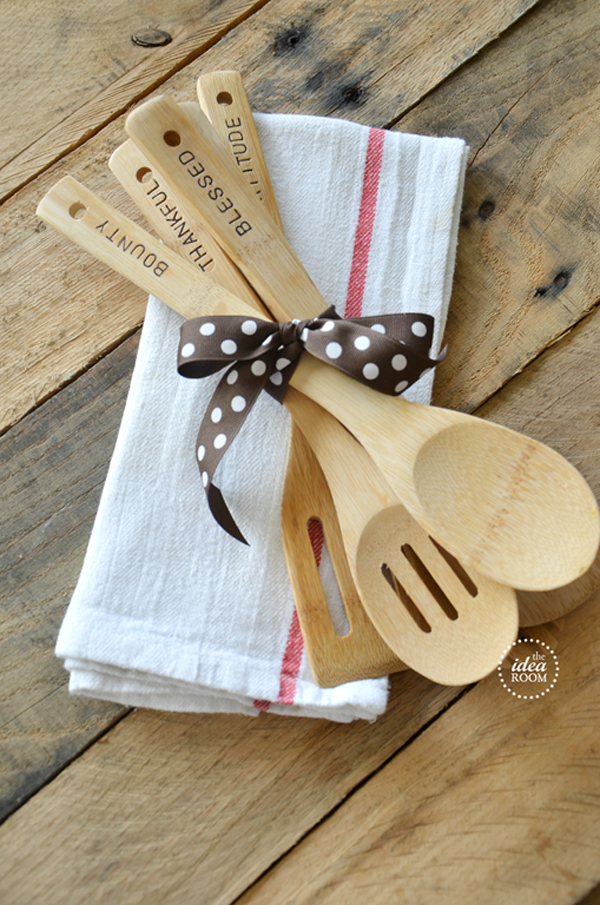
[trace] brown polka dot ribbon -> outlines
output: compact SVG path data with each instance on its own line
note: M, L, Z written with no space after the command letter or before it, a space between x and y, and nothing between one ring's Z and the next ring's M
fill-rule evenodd
M210 509L217 522L236 539L247 543L227 507L220 491L211 481L219 462L237 434L263 388L280 403L300 356L304 350L369 387L389 395L399 395L445 357L446 349L434 360L428 354L432 341L434 317L422 314L396 314L373 317L341 318L331 306L317 318L280 323L238 316L199 317L187 321L182 325L178 359L178 371L183 377L202 378L227 368L213 395L200 427L196 446L198 462Z

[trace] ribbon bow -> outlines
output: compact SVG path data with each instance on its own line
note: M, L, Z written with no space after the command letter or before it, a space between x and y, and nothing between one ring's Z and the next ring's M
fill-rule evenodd
M389 395L399 395L445 357L446 350L433 360L428 354L432 341L434 317L423 314L394 314L375 317L341 318L332 306L316 318L279 323L239 316L200 317L188 320L182 325L178 359L178 372L186 378L203 378L228 367L215 390L201 424L196 443L196 454L210 510L217 522L236 539L247 543L232 516L219 489L212 482L213 474L263 389L281 403L302 351L306 351L369 387Z

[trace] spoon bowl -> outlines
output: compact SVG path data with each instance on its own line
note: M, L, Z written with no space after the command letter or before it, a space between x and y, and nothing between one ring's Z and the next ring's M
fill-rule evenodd
M480 575L469 574L458 562L421 530L402 505L384 508L363 528L356 553L356 579L364 606L377 630L399 657L416 671L441 684L460 685L477 681L494 670L516 637L518 629L518 611L514 591Z
M346 376L308 356L303 356L290 383L334 414L362 443L399 499L426 531L465 565L501 583L528 590L543 590L560 586L581 576L593 561L600 541L596 498L580 473L560 454L541 443L502 426L463 413L408 402L368 390Z
M327 480L335 505L349 565L364 608L380 635L399 658L414 670L441 684L458 685L476 681L496 668L504 652L515 640L518 628L518 609L514 589L468 570L429 536L402 505L363 447L355 442L342 445L345 429L324 410L316 406L308 419L298 404L302 397L294 388L289 388L285 402L320 463Z

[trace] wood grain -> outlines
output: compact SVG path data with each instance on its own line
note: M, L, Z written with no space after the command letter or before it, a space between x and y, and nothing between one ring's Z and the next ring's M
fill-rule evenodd
M600 879L597 793L599 712L600 592L580 608L549 627L527 630L530 637L552 638L560 661L560 681L543 707L536 702L514 702L490 676L401 754L338 812L279 864L241 902L362 902L410 901L495 903L506 898L525 903L535 891L536 901L557 905L574 902ZM596 355L600 339L600 311L595 311L494 396L478 413L552 444L583 471L595 492L600 494L600 466L597 440L600 423L600 382Z
M481 403L598 303L597 263L600 247L597 212L600 205L600 134L596 112L600 99L597 59L600 48L600 8L595 1L553 2L534 11L525 25L513 29L401 119L399 125L403 131L461 136L472 146L466 182L453 293L445 339L449 344L449 356L437 375L435 401L441 405L469 410Z
M0 654L2 673L0 700L0 820L32 794L125 711L116 705L73 697L67 693L67 674L53 652L60 622L79 573L123 408L137 344L135 336L0 439L0 607L2 611Z
M457 690L433 686L411 672L397 677L388 712L375 723L332 724L324 720L300 720L263 714L254 720L239 716L163 714L140 710L127 717L6 822L0 830L0 897L6 905L59 901L64 905L118 901L134 904L229 903L307 831L457 695Z
M460 21L461 38L449 43L429 10L439 10L442 23L455 13L455 3L415 8L416 12L406 18L399 7L382 11L376 4L351 0L316 8L312 2L295 3L290 0L273 0L251 18L252 28L242 25L195 62L160 86L180 100L193 100L198 72L222 68L242 69L254 105L262 110L347 116L359 122L382 124L399 115L450 72L531 6L531 2L477 2L477 14ZM54 181L69 173L130 215L134 208L107 171L107 159L124 138L121 116L3 204L0 210L0 277L1 301L0 374L3 390L0 412L1 432L113 347L141 323L145 303L141 294L84 256L41 225L35 214L36 204ZM422 87L406 96L406 70L398 71L398 47L411 47L418 42L421 52L412 58L411 83ZM369 103L354 102L356 77L367 69L373 72ZM434 76L428 76L430 56L435 61ZM327 69L327 59L339 61ZM376 109L385 111L378 120ZM309 33L310 40L297 37Z
M0 202L56 160L81 144L130 105L183 66L189 64L233 27L265 4L266 0L226 0L216 4L207 0L185 0L167 7L157 0L111 0L99 6L87 1L68 9L62 4L38 2L21 3L11 0L0 7L0 26L5 38L4 64L0 77L0 93L11 101L4 106L2 135L0 139Z
M600 594L565 620L562 630L554 625L560 668L559 681L545 699L521 701L506 692L494 674L482 682L408 746L239 900L241 905L300 903L411 903L457 905L494 905L505 900L524 905L534 900L545 905L564 905L575 902L600 879L597 776L600 765L598 745L600 674Z
M233 717L181 717L142 712L128 716L7 821L0 833L3 902L230 902L281 856L291 851L246 901L295 901L390 902L413 890L412 901L506 901L575 902L599 880L597 809L598 599L553 626L563 673L556 697L536 712L514 711L511 699L494 697L492 678L464 697L421 736L394 756L452 697L415 678L395 688L389 713L372 726L341 726L267 716L251 722ZM597 492L598 344L593 278L595 186L593 136L597 15L592 2L545 3L401 120L401 128L463 135L478 153L473 170L484 166L481 179L467 182L468 209L460 249L472 233L473 263L459 255L460 318L478 328L483 352L472 349L480 380L463 367L464 387L438 382L438 399L476 406L529 361L527 369L490 400L482 412L554 445L579 466ZM1 512L8 613L1 654L11 667L2 694L7 769L24 781L11 787L13 808L78 754L120 712L114 707L68 698L52 649L68 592L76 579L110 446L103 434L112 416L101 417L111 381L97 383L93 406L82 377L4 437L15 459L8 486L21 502ZM4 205L0 213L4 429L119 342L142 318L144 297L46 231L39 231L34 206L51 182L68 170L121 204L125 196L113 188L103 163L123 137L117 122ZM333 3L318 16L313 5L272 0L267 7L166 85L177 97L190 99L198 70L243 65L253 102L260 109L298 110L297 86L306 84L302 112L330 112L368 123L379 103L399 118L408 105L395 99L428 63L428 47L423 45L413 73L398 79L400 12ZM519 307L506 325L496 306L497 282L509 306L512 286L526 314L518 331ZM517 205L518 193L536 225L558 244L539 250ZM505 326L512 344L482 363ZM69 476L62 456L65 449L86 451ZM572 275L562 249L583 252ZM543 347L579 320L579 326L541 356ZM337 807L337 812L296 848L296 841ZM566 167L559 142L552 145L554 131L571 147ZM506 236L493 233L495 213L505 216ZM459 337L458 316L448 327L454 350ZM364 94L359 63L371 67ZM112 368L118 348L97 366ZM538 155L540 180L526 156ZM91 420L77 420L83 399ZM9 640L22 626L21 647ZM504 273L500 254L512 256ZM479 309L490 330L481 332ZM380 29L369 32L369 15Z

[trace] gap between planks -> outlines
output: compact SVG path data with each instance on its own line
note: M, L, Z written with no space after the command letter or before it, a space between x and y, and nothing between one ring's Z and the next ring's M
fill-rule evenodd
M269 0L253 0L253 2L227 3L223 11L219 6L216 21L196 31L185 29L166 47L152 53L88 102L43 134L37 136L31 143L3 165L0 171L0 205L6 201L64 157L81 146L124 113L134 104L142 100L216 44L231 31L266 6Z

